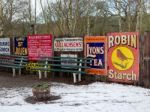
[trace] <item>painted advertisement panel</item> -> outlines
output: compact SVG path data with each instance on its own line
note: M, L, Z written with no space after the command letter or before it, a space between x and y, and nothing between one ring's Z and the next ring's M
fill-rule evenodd
M79 37L74 37L76 38L72 37L68 38L70 37L64 37L62 38L55 38L54 41L54 51L72 51L76 52L83 51L83 38Z
M51 57L52 55L52 35L29 35L27 41L28 39L28 54L29 60L39 60L40 57Z
M139 34L136 32L125 32L123 33L109 33L108 36L108 77L110 81L123 82L128 83L132 83L139 80Z
M20 37L18 38L17 36L15 39L14 37L15 47L15 55L20 55L24 56L28 54L27 51L27 37Z
M107 65L106 61L107 55L106 57L107 53L106 55L107 51L106 49L107 43L106 44L107 40L107 37L103 36L85 36L84 42L85 46L84 45L85 51L84 49L85 53L84 53L86 58L92 58L91 64L87 66L90 66L91 68L85 70L90 74L99 75L106 75L107 73Z
M10 55L10 50L11 52L10 47L10 38L0 38L0 54Z

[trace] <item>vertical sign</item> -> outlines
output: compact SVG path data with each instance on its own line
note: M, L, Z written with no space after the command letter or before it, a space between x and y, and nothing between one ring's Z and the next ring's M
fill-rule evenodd
M10 38L0 38L0 54L10 55Z
M127 32L123 33L109 33L108 36L108 77L110 81L123 82L128 83L132 83L136 81L138 81L139 77L139 43L138 38L139 40L139 34L136 32Z
M17 38L18 37L14 38L15 46L15 55L23 55L23 56L27 55L27 37L21 37Z
M52 55L52 35L29 35L28 38L28 54L29 60L39 60L40 57L51 57Z
M89 65L91 68L85 70L90 74L99 75L106 75L107 73L106 57L106 49L107 43L106 45L107 39L105 36L85 36L84 45L85 43L85 57L90 58L92 58L92 61L90 65Z

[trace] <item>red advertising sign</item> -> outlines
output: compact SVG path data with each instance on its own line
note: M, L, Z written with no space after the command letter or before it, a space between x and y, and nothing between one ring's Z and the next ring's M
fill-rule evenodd
M139 39L139 34L136 32L126 32L122 33L109 33L108 36L108 77L110 81L122 82L129 83L133 83L139 80Z
M85 53L85 57L90 58L92 58L91 64L88 66L91 68L86 69L87 73L95 75L106 75L107 73L107 68L106 57L107 59L106 54L107 53L106 49L107 43L106 45L107 39L105 36L86 36L84 40L85 48L84 46L85 50L84 49Z
M51 57L52 55L52 35L29 35L28 38L28 54L29 60L37 60L41 57Z

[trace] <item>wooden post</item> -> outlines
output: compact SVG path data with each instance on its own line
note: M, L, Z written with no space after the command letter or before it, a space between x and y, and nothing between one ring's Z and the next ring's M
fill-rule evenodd
M76 79L76 73L73 73L73 82L76 83L77 82Z
M12 68L13 74L13 78L14 76L15 78L16 74L15 68Z
M48 62L48 58L46 58L45 64L46 64L44 68L47 69L47 68L48 64L47 66ZM45 71L44 74L45 78L47 78L47 71Z
M81 72L81 68L80 68L82 65L82 60L80 59L79 67L78 71ZM81 81L81 73L79 73L78 76L78 81Z
M39 72L39 79L42 79L42 73L40 69Z
M21 57L20 66L22 66L23 58L24 57ZM19 70L19 74L21 77L21 67Z
M19 70L19 76L21 76L21 67Z

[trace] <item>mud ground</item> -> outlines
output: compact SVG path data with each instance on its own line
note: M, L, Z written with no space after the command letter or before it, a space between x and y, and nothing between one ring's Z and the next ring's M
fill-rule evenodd
M17 75L14 77L12 77L12 71L10 70L1 70L0 68L0 88L4 88L2 87L6 88L21 87L31 87L36 84L39 83L46 82L50 83L53 82L57 82L69 84L73 84L74 86L72 74L70 77L68 74L64 76L65 75L53 75L53 76L50 74L48 74L48 78L42 78L41 81L38 77L38 74L36 73L23 73L21 76ZM84 80L80 82L75 84L76 85L85 85L93 82L91 81L86 81Z

